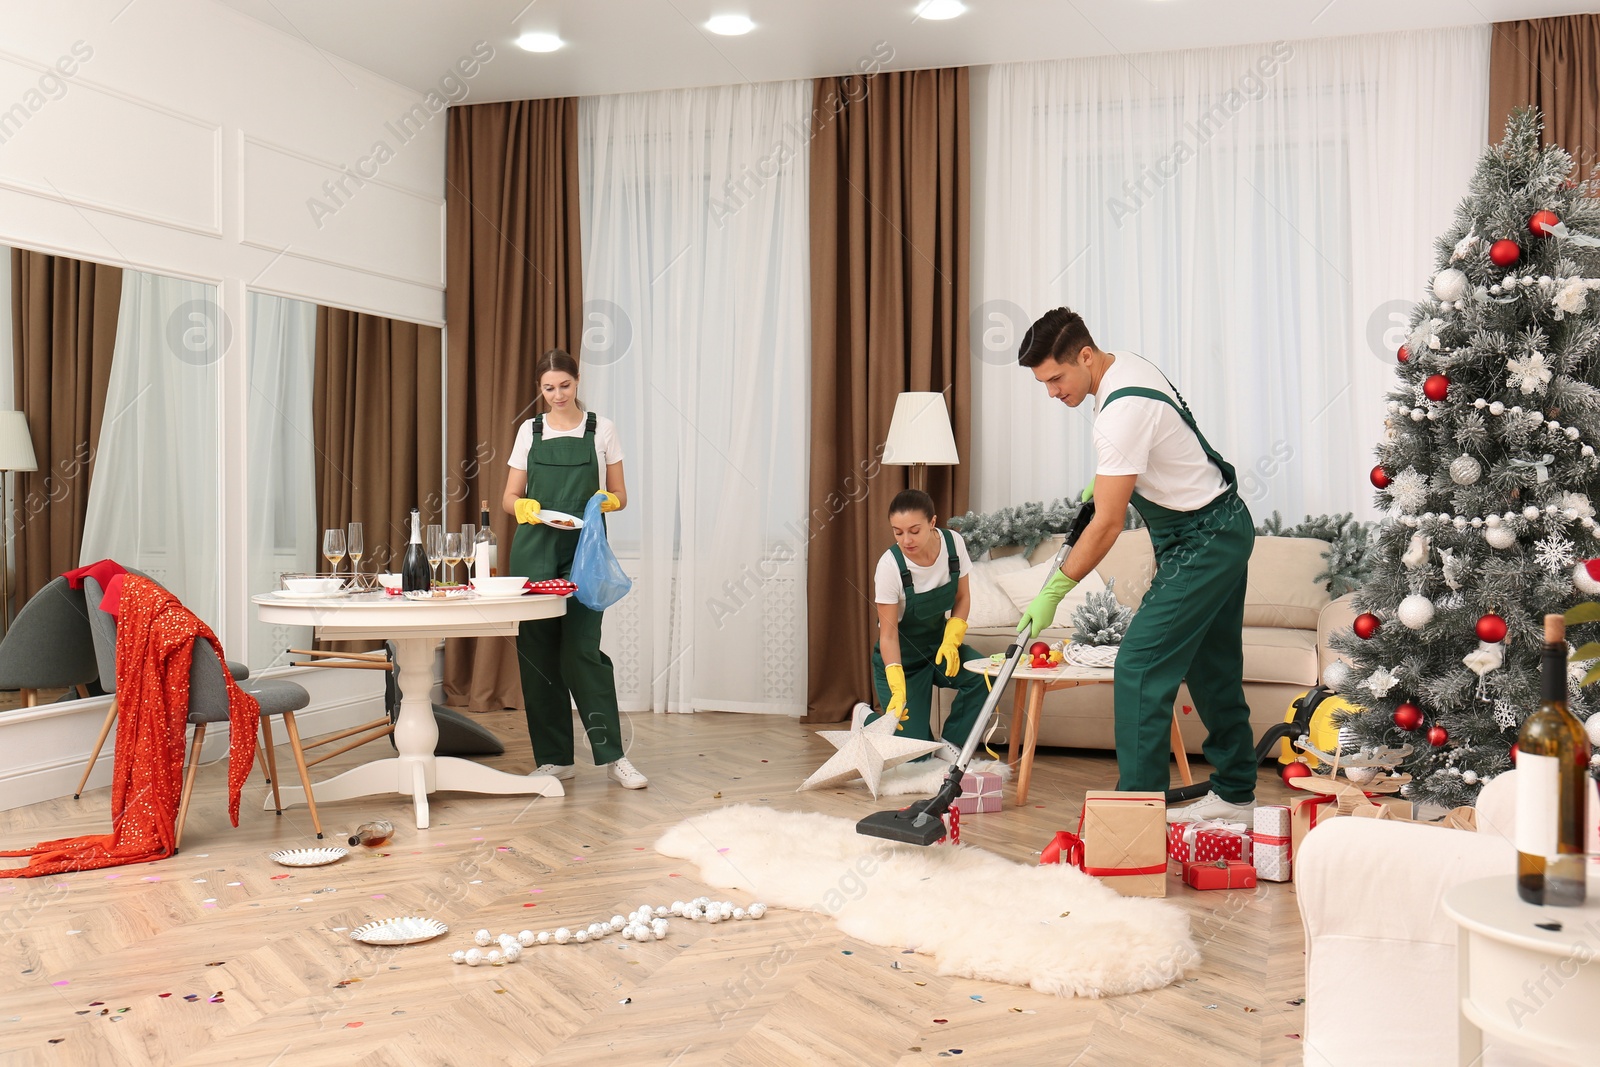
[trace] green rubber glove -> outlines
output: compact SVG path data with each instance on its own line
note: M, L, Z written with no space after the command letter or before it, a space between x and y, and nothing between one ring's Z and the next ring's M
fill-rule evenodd
M1093 498L1095 486L1095 480L1092 476L1090 481L1080 495L1080 502L1085 503Z
M1077 581L1068 577L1058 569L1053 573L1022 615L1017 631L1019 635L1026 635L1024 640L1031 640L1053 623L1056 611L1064 597L1077 585Z

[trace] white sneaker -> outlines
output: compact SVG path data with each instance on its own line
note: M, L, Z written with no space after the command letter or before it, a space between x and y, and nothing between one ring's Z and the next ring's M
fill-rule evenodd
M1167 809L1166 816L1167 823L1173 823L1208 820L1217 820L1253 824L1254 804L1241 805L1226 802L1213 791L1208 791L1202 798L1187 806Z
M634 768L630 761L625 758L620 758L608 765L608 774L611 779L627 789L642 789L648 785L648 778Z
M561 780L572 780L575 776L575 765L541 764L534 769L533 774L551 776Z

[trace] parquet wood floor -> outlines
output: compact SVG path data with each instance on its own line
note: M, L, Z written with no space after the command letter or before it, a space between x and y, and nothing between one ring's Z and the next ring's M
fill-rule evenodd
M0 1064L357 1065L367 1067L509 1064L913 1065L926 1063L1227 1066L1300 1063L1303 942L1292 886L1265 884L1253 891L1198 893L1169 878L1169 900L1189 913L1205 959L1183 982L1155 992L1098 1001L1064 999L1002 984L937 976L930 959L856 941L793 911L774 910L760 923L674 924L666 941L532 949L513 967L467 969L445 959L481 926L497 932L584 925L639 906L720 893L698 882L695 870L652 851L655 838L680 819L737 801L856 818L879 807L859 785L799 794L794 787L834 750L790 718L715 714L625 717L632 759L652 780L647 791L626 792L583 763L563 799L436 795L431 830L414 830L407 801L366 798L323 807L330 838L371 817L389 817L399 829L390 844L320 869L279 868L266 857L271 850L316 843L304 808L262 813L262 779L252 778L237 830L226 824L223 765L202 767L183 852L161 863L0 883ZM1110 754L1040 750L1027 807L967 819L964 841L1027 864L1056 829L1075 825L1084 789L1110 787L1116 776ZM0 813L0 848L108 828L109 790ZM412 913L442 918L452 931L433 943L381 950L350 942L345 931L372 919ZM510 748L495 766L526 772L532 765L520 712L483 715ZM381 755L382 741L324 764L320 777ZM1264 769L1260 799L1279 800L1288 792ZM971 922L1004 922L1003 900Z

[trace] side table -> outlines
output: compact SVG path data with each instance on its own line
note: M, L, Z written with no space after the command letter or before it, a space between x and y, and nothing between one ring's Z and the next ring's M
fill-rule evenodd
M1460 1000L1459 1063L1481 1064L1484 1033L1513 1048L1571 1062L1593 1063L1600 1059L1600 1034L1595 1025L1600 991L1600 884L1591 876L1588 902L1581 908L1533 906L1518 899L1514 875L1460 883L1444 894L1442 908L1458 926L1458 984Z
M1046 693L1080 686L1114 683L1115 668L1083 667L1064 663L1054 669L1036 669L1019 665L1013 672L1014 694L1006 762L1017 769L1015 804L1021 806L1027 799L1043 698ZM1189 786L1193 783L1175 709L1171 730L1171 747L1176 758L1182 783ZM966 661L964 669L991 677L999 674L1000 666L987 658ZM1019 755L1018 749L1019 731L1025 736Z

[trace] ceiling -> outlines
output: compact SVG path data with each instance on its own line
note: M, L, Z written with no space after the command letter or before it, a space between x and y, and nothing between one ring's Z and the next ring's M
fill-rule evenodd
M470 81L471 102L611 93L804 78L853 72L877 56L893 55L882 67L909 69L1159 51L1284 39L1294 40L1531 18L1593 10L1596 4L1555 0L965 0L968 12L946 22L917 18L915 0L463 0L220 0L224 5L419 92L435 87L482 40L495 52ZM742 37L720 37L702 28L711 14L746 13L757 29ZM512 44L520 32L556 32L567 44L552 54L530 54Z

